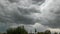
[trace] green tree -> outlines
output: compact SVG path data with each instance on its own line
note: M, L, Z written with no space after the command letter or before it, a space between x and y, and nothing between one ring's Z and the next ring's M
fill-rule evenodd
M36 34L44 34L44 32L39 32Z
M56 31L54 34L58 34Z
M7 34L28 34L28 33L25 29L23 25L22 27L18 27L13 29L14 28L11 28L7 30Z
M43 33L47 34L51 34L50 30L47 30Z

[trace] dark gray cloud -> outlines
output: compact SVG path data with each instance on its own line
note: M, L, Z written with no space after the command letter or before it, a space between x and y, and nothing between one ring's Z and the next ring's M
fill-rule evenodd
M32 0L38 2L39 2L44 0Z
M0 11L0 22L5 23L14 23L27 24L34 24L36 21L36 19L32 18L35 16L30 16L34 13L39 13L39 11L34 8L22 8L15 5L10 4L12 5L10 6L11 5L7 6L9 5L5 6L1 4L0 8L1 6Z
M3 23L4 25L4 26L2 24L0 29L2 29L3 28L3 30L0 30L3 31L10 27L11 26L14 24L15 25L15 24L33 24L36 23L39 20L38 17L36 17L37 14L40 13L39 9L37 9L37 7L40 7L36 5L31 3L32 1L29 2L26 0L26 1L25 0L21 0L22 2L18 2L18 1L20 1L20 0L0 0L1 2L0 2L0 23ZM16 3L17 1L18 3Z
M31 0L33 1L33 5L34 4L40 5L45 2L45 0Z
M17 3L25 5L34 4L36 5L40 5L46 0L7 0L11 3ZM25 4L25 3L26 3L27 4Z
M7 26L7 23L10 24L9 26L6 27L9 27L11 25L10 23L16 23L16 24L34 24L34 23L40 23L42 24L49 27L52 27L52 28L60 28L59 24L60 25L60 1L59 0L53 1L53 0L46 0L46 1L45 0L31 0L30 2L29 0L21 0L21 1L20 0L9 0L7 1L7 0L5 1L5 0L1 0L1 2L0 2L0 21L1 23L6 23ZM18 3L15 3L15 2L18 2ZM45 1L45 3L43 3ZM11 2L13 2L11 3ZM38 7L40 7L38 8ZM43 3L43 4L42 3ZM41 5L42 4L42 5ZM5 26L4 26L5 27ZM42 28L41 29L42 29Z
M21 5L19 5L19 2L15 4L14 3L11 4L11 3L8 3L9 1L8 2L6 2L8 0L4 1L4 2L3 1L0 3L0 22L2 22L2 23L20 23L20 24L33 24L39 21L39 23L44 24L44 25L49 25L49 26L55 27L56 24L56 26L60 24L59 22L60 22L59 20L60 20L59 18L60 18L59 16L59 12L60 12L59 7L58 6L59 4L55 5L54 1L50 0L48 3L47 1L45 3L43 3L44 6L41 7L42 8L42 11L41 12L42 12L41 15L37 15L42 18L41 19L37 17L37 18L33 18L36 17L36 13L40 13L40 11L39 11L41 9L37 10L36 6L37 7L36 5L32 4L30 2L28 2L28 0L24 1L24 0L21 0L21 1L23 1L21 4ZM31 2L34 1L37 2L40 1L40 2L45 0L33 0ZM10 0L12 2L12 1L15 2L15 1L20 1L20 0ZM27 7L27 5L29 5L30 4L30 6ZM23 4L27 2L27 4ZM58 2L58 1L55 1L55 2ZM50 3L50 1L52 2ZM53 4L51 5L51 3ZM47 5L46 7L45 5ZM55 6L57 6L56 8ZM34 8L35 5L35 8ZM46 4L44 5L44 4ZM48 8L50 8L48 9ZM54 8L52 9L52 8ZM55 9L53 10L53 9ZM40 21L42 21L40 22ZM3 3L2 2L3 2ZM49 3L49 4L48 4ZM33 6L34 5L34 6ZM51 5L51 6L50 5ZM38 6L39 7L39 6ZM58 9L58 10L57 9ZM35 15L35 16L34 15ZM51 17L52 17L52 18ZM58 22L58 23L57 22ZM59 23L59 24L58 24Z
M30 23L34 23L35 22L34 19L28 16L25 16L26 13L25 13L25 11L24 12L20 12L21 14L19 14L15 12L10 14L9 14L9 17L7 13L4 14L7 14L7 15L2 15L0 16L0 22L2 22L5 23L8 22L8 23L24 23L24 24L30 24ZM4 12L3 13L4 13Z
M17 7L19 8L16 8L23 14L25 14L23 15L27 14L25 15L35 13L40 13L39 10L37 10L34 8L27 9L29 8L26 9Z
M7 0L12 3L17 2L19 2L19 0Z

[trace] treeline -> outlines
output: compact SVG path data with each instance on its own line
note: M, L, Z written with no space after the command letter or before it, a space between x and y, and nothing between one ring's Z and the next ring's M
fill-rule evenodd
M27 34L29 33L25 30L24 26L20 26L22 27L12 28L11 28L7 30L7 34Z
M6 33L0 33L1 34L51 34L50 30L46 30L45 32L37 32L36 28L35 31L35 33L29 33L25 30L24 26L20 26L22 27L12 28L7 29ZM56 31L54 34L58 34Z

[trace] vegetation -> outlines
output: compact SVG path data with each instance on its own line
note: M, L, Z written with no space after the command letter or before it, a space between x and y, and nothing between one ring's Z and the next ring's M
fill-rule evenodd
M36 34L51 34L50 30L46 30L45 32L39 32Z
M56 31L54 34L58 34Z
M36 34L44 34L44 32L39 32Z
M24 29L24 25L23 27L19 27L14 29L11 28L7 30L7 34L28 34L28 32Z
M47 30L43 33L47 34L51 34L50 30Z
M20 26L22 27L12 28L9 29L5 32L7 33L0 33L1 34L34 34L34 33L29 33L25 30L24 26ZM35 28L35 34L47 34L51 34L50 30L46 30L45 32L37 32L37 30ZM58 34L56 31L54 34Z

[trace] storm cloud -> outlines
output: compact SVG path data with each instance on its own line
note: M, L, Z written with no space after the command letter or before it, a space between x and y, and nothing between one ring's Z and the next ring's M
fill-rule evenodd
M32 24L36 22L36 19L32 17L35 17L31 14L39 13L39 9L38 11L36 8L29 6L31 7L24 7L24 4L22 7L18 4L20 3L15 3L17 4L13 3L12 4L10 3L8 2L10 1L5 0L3 4L2 5L3 0L1 3L1 4L0 8L1 6L0 11L0 16L1 14L0 18L0 22L9 23L17 23L28 24ZM15 0L13 0L13 1L14 1ZM6 1L7 1L7 2L6 3ZM35 5L34 4L34 6L35 6ZM31 15L32 15L32 16L31 17Z
M10 26L14 24L23 24L26 25L27 24L27 25L33 25L33 24L38 23L40 24L43 25L41 29L43 28L44 29L44 27L43 26L45 25L45 26L51 27L51 28L60 28L59 24L60 25L60 0L0 0L0 23L7 24L5 26L2 27L5 27L5 26L7 26L6 28L8 28ZM7 25L8 25L8 26ZM37 26L37 25L36 25ZM46 29L46 28L45 29Z
M1 31L5 31L6 29L11 27L11 26L15 25L18 26L15 24L25 24L23 25L28 24L26 25L32 24L30 25L34 24L39 21L40 17L39 14L41 14L39 7L40 6L38 5L43 3L43 0L41 1L37 0L39 1L33 0L0 0L0 23L2 24L0 28L1 30ZM6 27L5 28L5 26L6 26ZM3 28L4 29L2 29L2 28Z

